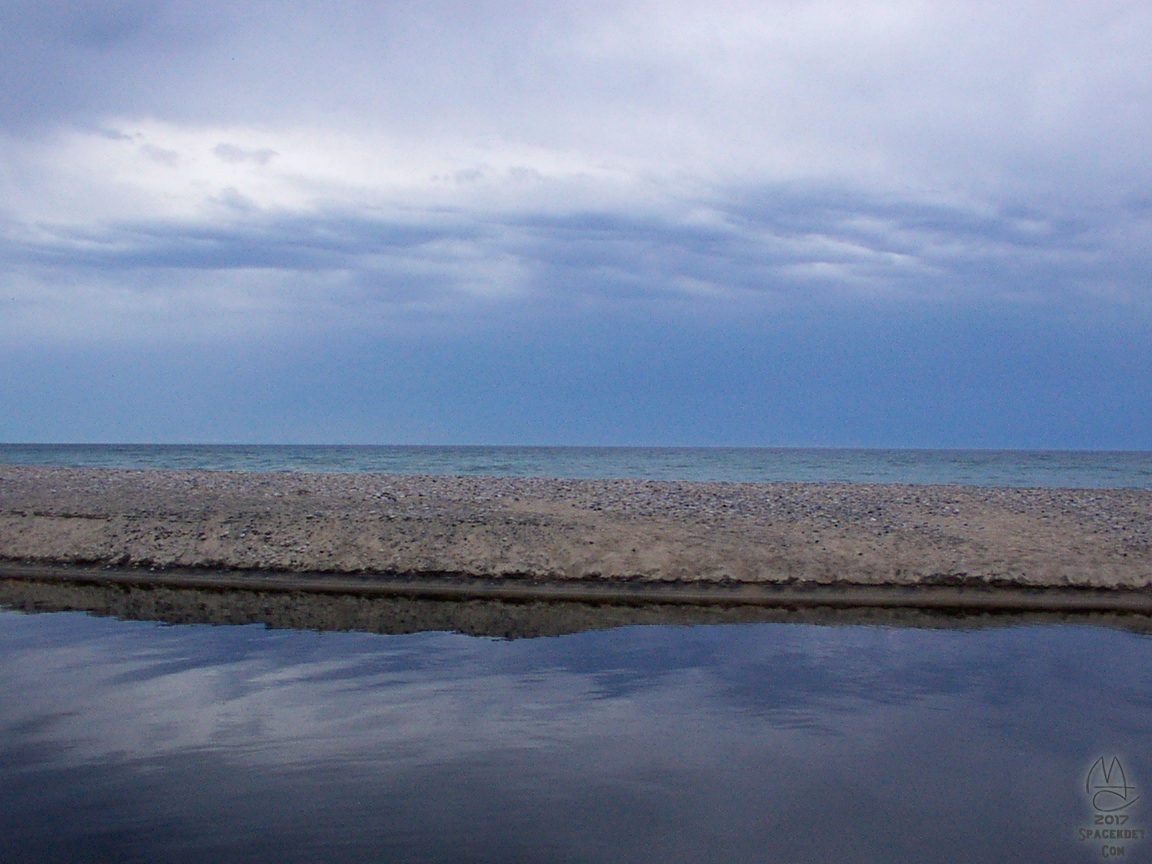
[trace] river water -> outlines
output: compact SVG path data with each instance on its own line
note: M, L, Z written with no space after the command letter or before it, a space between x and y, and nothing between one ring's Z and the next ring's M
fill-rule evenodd
M1079 839L1113 812L1093 808L1093 763L1118 759L1124 773L1125 830L1152 828L1152 703L1152 639L1142 633L1084 623L977 626L977 619L934 628L771 623L718 626L643 626L512 641L434 632L395 636L123 621L74 613L31 614L0 610L0 860L7 862L400 861L441 862L943 862L1092 861L1123 847L1126 860L1149 860L1152 841Z

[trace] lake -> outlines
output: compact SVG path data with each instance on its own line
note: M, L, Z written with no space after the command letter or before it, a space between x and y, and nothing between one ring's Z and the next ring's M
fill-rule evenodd
M22 444L0 443L0 463L144 469L328 472L511 476L532 476L577 479L625 479L734 482L815 482L953 484L990 486L1152 489L1152 451L913 450L909 449L590 447L459 446Z

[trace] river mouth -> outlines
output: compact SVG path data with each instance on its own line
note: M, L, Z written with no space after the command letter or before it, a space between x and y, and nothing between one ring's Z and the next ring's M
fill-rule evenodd
M6 581L0 627L0 861L548 861L795 862L1098 860L1109 846L1138 860L1151 819L1142 797L1152 771L1152 640L1127 615L951 614L911 611L663 607L678 620L635 625L651 610L617 607L548 613L525 603L364 598L397 633L370 632L366 618L293 618L300 595L22 582L23 601ZM1131 797L1123 828L1093 806L1092 782L1106 768L1110 793ZM1097 819L1126 839L1098 839ZM53 603L99 614L48 611Z
M1117 613L599 603L430 599L8 578L0 587L0 861L650 861L1097 861L1109 846L1137 859L1152 821L1142 796L1152 771L1152 648L1147 616ZM1122 829L1094 809L1091 785L1100 765L1114 778L1121 764L1131 805ZM1097 838L1097 816L1129 833L1121 840Z

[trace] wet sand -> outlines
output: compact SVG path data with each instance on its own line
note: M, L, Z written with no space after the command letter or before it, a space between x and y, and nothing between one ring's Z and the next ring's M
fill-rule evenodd
M527 586L658 586L678 590L825 586L836 590L864 587L999 589L1105 589L1146 603L1152 583L1152 492L1139 490L1078 490L846 484L745 484L475 477L108 470L0 465L0 561L11 576L18 564L140 574L209 573L259 580L277 574L307 576L300 585L353 576L359 584L387 585L417 578Z
M1152 604L1142 612L1090 610L972 608L960 606L883 605L881 597L870 605L852 605L849 597L825 596L835 602L821 605L819 596L809 597L810 603L711 603L624 602L618 597L609 602L534 599L517 602L490 598L441 599L360 592L279 590L160 583L155 581L107 581L72 572L54 572L51 576L0 578L0 607L31 613L79 611L94 615L171 624L262 625L270 629L368 632L392 635L442 630L502 639L533 638L651 624L682 626L776 622L828 626L872 626L963 629L1032 625L1079 624L1152 634Z

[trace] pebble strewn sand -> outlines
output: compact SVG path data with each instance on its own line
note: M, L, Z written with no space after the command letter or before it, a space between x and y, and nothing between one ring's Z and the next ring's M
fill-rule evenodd
M1152 492L1136 490L1080 490L825 484L738 484L428 476L297 474L76 469L0 465L0 560L158 567L198 567L346 573L449 573L565 579L597 578L684 581L802 582L872 584L972 583L1038 586L1152 587Z

